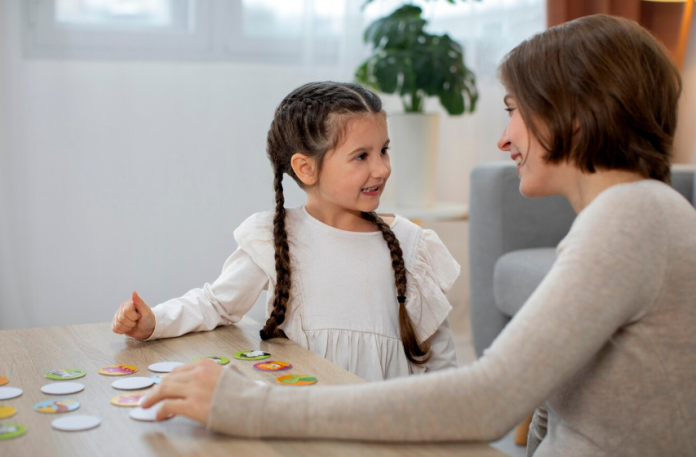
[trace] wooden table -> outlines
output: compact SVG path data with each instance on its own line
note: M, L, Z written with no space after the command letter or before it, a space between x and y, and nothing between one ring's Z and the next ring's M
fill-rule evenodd
M216 355L226 356L252 378L273 382L277 374L255 371L250 361L239 361L232 358L233 353L240 350L260 349L271 353L273 358L293 363L293 373L304 373L316 375L322 385L355 384L364 380L287 340L261 342L258 333L261 324L246 318L237 325L175 338L148 342L141 342L111 333L110 324L93 324L0 331L0 376L8 377L10 381L7 385L24 389L24 395L11 400L0 401L0 406L14 406L18 411L15 416L0 420L0 424L17 423L27 427L26 435L0 442L0 455L6 457L63 455L68 456L231 456L329 455L336 456L463 456L492 457L505 455L486 444L382 444L357 442L296 440L252 440L232 438L209 431L197 422L181 417L160 423L139 422L129 418L130 408L112 406L108 400L124 392L111 387L112 381L123 378L100 375L97 371L101 366L116 364L136 365L140 369L134 376L150 376L149 364L162 361L188 362L194 357ZM32 407L40 401L55 398L41 392L39 387L52 382L44 377L45 372L62 368L86 370L87 376L73 381L86 385L85 391L61 398L78 400L82 404L77 411L61 414L44 414L35 412ZM101 426L91 430L78 432L61 432L50 427L53 419L73 414L95 415L101 419Z

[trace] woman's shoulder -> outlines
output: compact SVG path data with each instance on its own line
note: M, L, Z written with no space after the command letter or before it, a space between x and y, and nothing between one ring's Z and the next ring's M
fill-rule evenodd
M615 219L634 220L643 224L653 221L657 223L663 222L667 219L683 218L696 220L696 216L693 205L677 191L669 185L660 181L649 179L613 186L603 192L589 205L580 213L578 219Z

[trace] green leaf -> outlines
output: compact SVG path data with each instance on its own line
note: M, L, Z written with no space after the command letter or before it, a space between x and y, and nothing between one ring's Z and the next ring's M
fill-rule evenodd
M389 15L373 22L365 31L364 39L373 46L373 55L356 70L356 80L383 93L399 93L406 111L423 112L425 99L429 96L437 96L445 109L453 116L474 111L478 98L475 76L465 65L462 46L446 34L440 35L430 34L424 30L427 23L422 17L422 9L412 5L404 5ZM446 0L451 3L456 0Z

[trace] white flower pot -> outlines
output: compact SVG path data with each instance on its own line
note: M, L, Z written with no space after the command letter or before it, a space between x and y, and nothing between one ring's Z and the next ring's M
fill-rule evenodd
M433 207L435 177L437 154L439 147L439 114L400 113L387 116L390 139L390 151L392 168L391 183L394 187L394 200L397 207L410 208L429 208Z

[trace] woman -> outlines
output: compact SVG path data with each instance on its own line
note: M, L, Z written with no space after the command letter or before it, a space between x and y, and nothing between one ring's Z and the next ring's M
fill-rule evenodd
M669 186L669 160L676 124L676 108L681 89L680 76L661 45L647 32L629 20L600 15L582 18L538 34L512 50L500 65L500 78L507 90L505 103L511 119L498 144L517 162L521 193L528 197L564 195L579 214L568 235L558 246L557 259L550 273L480 360L471 365L426 376L358 386L287 389L254 383L234 369L224 369L211 362L182 367L147 397L144 407L168 398L159 413L160 420L170 414L185 414L220 432L249 437L327 438L399 441L495 440L539 407L531 428L528 452L537 456L612 455L696 455L696 305L696 213L691 205ZM293 411L293 421L278 420L286 411Z

